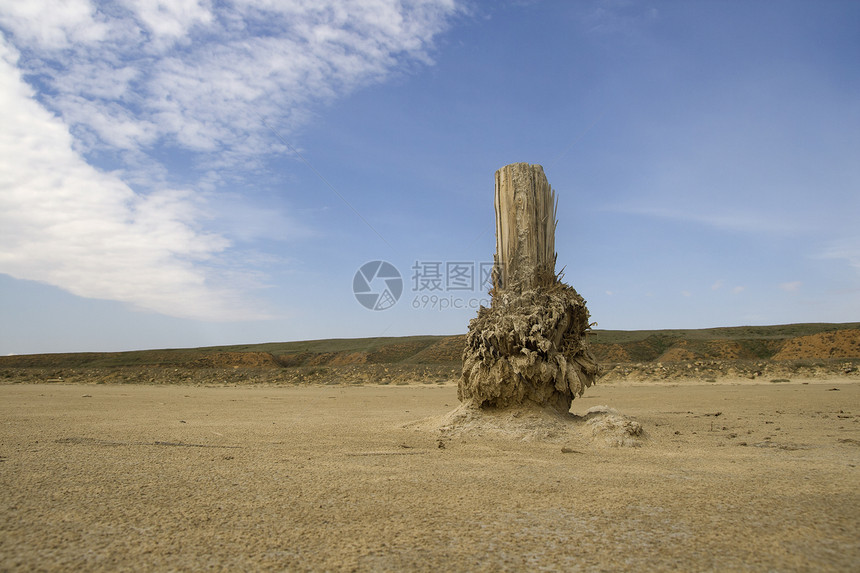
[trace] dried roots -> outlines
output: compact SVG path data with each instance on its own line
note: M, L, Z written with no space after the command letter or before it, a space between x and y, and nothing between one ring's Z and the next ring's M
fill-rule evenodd
M585 335L589 328L589 313L581 296L571 287L560 282L520 292L495 292L490 308L480 308L477 317L470 322L458 395L460 400L475 407L507 407L531 403L543 407L550 407L560 412L567 412L574 397L582 394L585 388L592 385L598 373L598 367L586 344Z

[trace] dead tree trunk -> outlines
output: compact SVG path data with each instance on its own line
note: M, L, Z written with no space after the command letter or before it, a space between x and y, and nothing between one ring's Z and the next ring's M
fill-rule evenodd
M481 307L477 317L470 322L458 395L461 401L475 407L506 407L531 404L567 412L574 397L593 384L598 368L586 344L585 335L589 328L589 313L581 296L571 287L562 283L555 271L556 257L554 240L556 225L556 199L540 165L517 163L501 168L495 175L496 249L494 260L492 300L490 308Z
M556 209L557 204L554 192L547 181L541 166L518 163L503 167L495 173L496 246L494 284L496 290L520 290L541 286L548 286L555 278L556 255L555 250Z

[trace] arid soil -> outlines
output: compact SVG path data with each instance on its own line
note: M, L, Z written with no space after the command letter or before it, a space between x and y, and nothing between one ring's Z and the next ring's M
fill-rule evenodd
M574 401L569 431L536 433L528 414L507 420L508 431L489 431L479 424L441 432L438 424L457 407L455 384L378 385L226 386L37 383L0 385L0 571L67 570L96 571L135 570L526 571L860 571L860 380L847 376L824 379L722 379L716 384L692 376L670 382L600 382ZM583 416L598 404L614 408L645 430L638 447L610 447Z

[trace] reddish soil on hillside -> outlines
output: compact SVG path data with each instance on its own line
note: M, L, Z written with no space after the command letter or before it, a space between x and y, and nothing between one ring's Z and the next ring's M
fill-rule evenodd
M773 356L771 360L788 360L810 358L851 358L860 357L860 330L840 330L793 338L786 341L782 348Z

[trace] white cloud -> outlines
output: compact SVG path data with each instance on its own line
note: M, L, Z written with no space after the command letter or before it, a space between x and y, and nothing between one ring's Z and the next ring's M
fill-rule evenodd
M128 0L124 3L130 7L138 18L154 36L160 40L164 38L173 39L184 37L192 26L209 24L213 19L209 3L204 1L202 6L197 0Z
M787 292L795 292L801 287L802 283L801 281L794 281L790 282L781 283L779 286L780 289Z
M732 290L733 294L739 294L745 290L746 290L746 286L742 286L738 285L740 286L735 286Z
M0 24L8 29L15 44L28 50L25 72L34 74L54 92L47 102L70 126L96 135L90 145L111 148L162 143L205 153L224 149L247 157L272 151L274 146L261 118L285 134L308 119L314 107L366 84L385 79L399 63L413 59L428 61L428 49L434 36L444 29L448 17L457 10L454 0L277 1L235 0L214 10L210 2L193 0L126 0L126 11L111 5L68 2L69 20L46 17L40 25L33 21L51 13L55 2L32 0L15 4ZM99 30L86 37L81 30Z
M261 120L286 136L313 115L317 106L367 84L383 80L404 62L429 60L430 43L457 9L454 0L276 0L238 0L218 4L205 0L126 0L119 4L81 0L0 0L0 271L17 278L43 281L82 296L116 300L174 316L216 319L259 318L242 300L247 297L240 276L251 277L254 284L266 283L253 267L237 268L230 238L205 230L204 197L212 197L213 187L229 179L223 168L260 164L260 155L285 152ZM197 171L176 173L156 159L175 150L192 154ZM86 162L96 151L122 168L109 173ZM281 230L279 238L314 234L296 222L293 230ZM231 216L236 221L261 214L250 207ZM267 215L288 223L297 219L270 211ZM253 239L234 228L238 241ZM200 186L187 185L197 177Z
M96 14L95 9L89 0L40 1L36 0L21 1L17 0L1 0L0 5L0 25L12 30L25 42L36 47L54 50L69 48L74 43L92 43L104 39L107 34L107 26Z
M848 237L837 240L831 241L829 245L822 250L819 257L825 259L845 260L849 265L860 272L860 237Z
M712 290L718 290L723 286L724 282L721 278L715 282L711 287Z
M225 238L197 230L193 224L197 210L191 193L168 189L146 195L137 194L117 176L96 170L74 153L68 128L33 100L31 91L11 65L15 54L0 42L0 75L6 79L0 85L0 218L0 271L17 278L36 280L60 286L77 295L129 302L139 307L177 316L217 319L238 319L256 315L245 304L236 304L240 294L224 286L214 287L203 264L229 246Z

